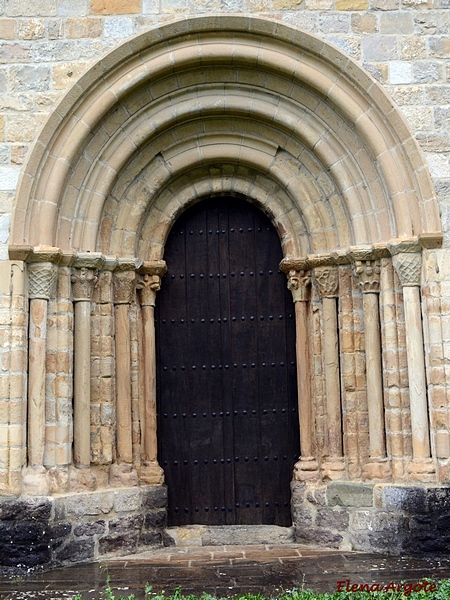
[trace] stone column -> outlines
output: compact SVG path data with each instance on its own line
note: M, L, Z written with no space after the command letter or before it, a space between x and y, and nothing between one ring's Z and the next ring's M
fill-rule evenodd
M79 255L73 265L71 278L74 309L74 422L73 458L75 466L81 468L90 466L90 389L91 367L91 303L94 286L98 280L98 269L103 263L102 257L96 254L90 255Z
M421 246L414 240L389 243L388 248L392 255L393 265L402 286L403 290L409 387L413 456L413 463L407 468L413 479L424 482L433 481L435 477L435 467L430 455L429 422L425 368L424 343L421 313L421 297L420 292L422 261Z
M34 252L29 260L34 262L28 265L29 302L28 400L28 467L23 476L23 492L35 495L44 495L48 493L48 484L46 470L44 466L45 432L46 417L45 404L46 351L48 302L54 290L57 274L57 267L52 261L57 262L61 254L58 248L49 248L45 251Z
M136 260L119 259L117 267L113 274L113 280L115 315L115 346L116 368L116 438L117 466L111 470L113 483L133 485L137 484L137 476L133 468L132 419L131 366L130 325L130 304L134 301L137 281L136 266Z
M339 283L338 268L333 265L325 265L314 268L314 276L322 301L323 311L325 379L328 437L328 455L322 467L323 475L332 479L338 479L343 477L345 469L345 464L343 456L341 393L338 324L336 300L339 294Z
M379 259L373 256L372 249L359 248L351 248L351 255L354 275L363 294L366 376L369 428L369 461L364 467L364 476L369 479L388 479L392 472L386 455L385 418L384 413L380 318L379 311L379 297L381 268Z
M295 308L296 330L296 357L298 401L300 436L300 460L295 464L294 478L299 481L319 479L318 461L315 455L314 442L313 411L312 406L310 362L308 337L309 327L308 310L309 306L311 277L309 267L305 260L283 260L280 266L281 270L286 273L288 280L288 289L292 292Z
M140 270L142 277L140 284L140 302L142 309L144 356L144 425L142 429L143 439L143 461L140 478L144 482L148 484L162 484L164 480L164 473L157 460L156 378L156 352L155 339L154 310L157 292L160 288L161 276L166 272L166 265L164 261L144 263Z

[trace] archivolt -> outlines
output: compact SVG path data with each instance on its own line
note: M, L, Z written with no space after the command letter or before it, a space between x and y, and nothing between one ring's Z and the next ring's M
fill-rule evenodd
M33 148L20 181L12 231L12 244L44 244L77 251L99 250L107 254L134 255L146 259L162 257L165 238L180 210L200 198L217 194L241 193L260 205L277 226L286 257L329 251L342 246L386 241L393 238L441 230L430 177L415 140L384 91L355 62L318 38L271 21L238 17L205 17L176 22L132 39L103 58L76 83L53 112Z

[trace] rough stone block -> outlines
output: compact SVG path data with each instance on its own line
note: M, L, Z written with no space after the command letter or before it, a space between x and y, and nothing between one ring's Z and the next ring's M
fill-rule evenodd
M326 508L318 509L316 517L316 524L318 527L330 529L335 529L339 531L347 531L349 524L349 514L346 510Z
M114 507L117 512L128 512L135 511L140 509L142 505L142 492L140 488L136 488L124 489L126 488L114 492Z
M23 497L16 499L8 499L1 501L0 508L0 519L14 521L37 521L47 523L51 517L52 501L48 498L44 497L42 498L38 497L34 498L30 497Z
M91 0L89 12L96 15L132 14L139 13L140 9L140 4L139 0Z
M82 540L71 540L63 547L57 551L55 555L57 561L74 563L81 562L94 558L94 539L84 539Z
M140 531L142 527L144 520L144 515L139 514L112 520L109 523L109 532L111 535L128 534L133 535L136 531Z
M106 514L112 511L114 504L114 492L91 492L93 493L77 494L66 498L67 515L79 516L92 515Z
M144 525L143 526L144 530L159 529L163 529L167 527L167 513L165 509L161 509L157 510L154 510L147 513L145 515Z
M164 484L164 486L151 486L141 487L142 495L142 505L144 509L152 509L167 508L167 488Z
M304 543L338 549L344 538L339 534L334 533L328 530L320 529L313 529L309 528L305 529L299 529L295 528L295 538L297 543Z
M128 535L121 535L119 536L106 536L99 540L98 547L99 554L102 555L113 553L121 555L128 554L132 553L136 548L137 542L137 538L133 538Z
M345 482L331 482L327 489L327 498L329 506L367 507L373 506L373 486L368 484Z
M0 565L21 568L30 568L42 565L48 564L51 555L46 533L46 525L42 523L29 523L5 521L0 524Z
M89 537L102 534L106 531L106 523L103 519L92 523L82 523L78 525L74 528L73 532L75 536L80 537L84 536Z

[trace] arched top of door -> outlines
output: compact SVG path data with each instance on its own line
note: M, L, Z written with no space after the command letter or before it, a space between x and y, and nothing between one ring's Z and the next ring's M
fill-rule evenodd
M136 256L148 260L162 258L166 237L176 217L188 206L206 196L242 194L260 206L272 218L280 236L285 256L299 256L314 252L327 252L354 244L369 244L441 231L437 205L429 172L416 142L401 115L380 85L351 58L316 36L270 20L239 16L207 16L177 21L132 38L102 58L75 83L50 116L33 146L21 176L12 224L11 244L52 245L67 251L99 251L109 255Z

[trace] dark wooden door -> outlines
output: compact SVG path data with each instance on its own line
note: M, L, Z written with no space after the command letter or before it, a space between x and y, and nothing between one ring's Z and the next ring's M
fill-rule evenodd
M295 319L292 298L286 287L286 277L277 269L282 256L279 238L272 224L262 212L244 200L221 198L202 202L187 210L177 221L168 238L164 257L168 266L157 300L156 321L157 343L157 385L159 461L164 470L169 493L169 523L173 525L194 524L291 524L290 487L294 463L299 456L299 433L297 403L295 349Z

